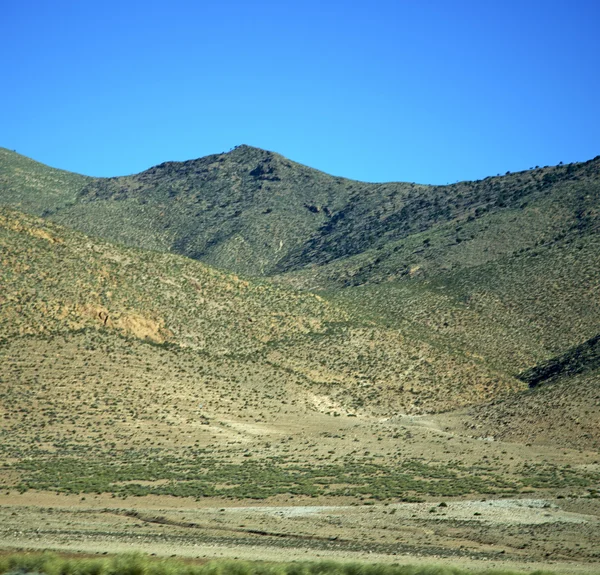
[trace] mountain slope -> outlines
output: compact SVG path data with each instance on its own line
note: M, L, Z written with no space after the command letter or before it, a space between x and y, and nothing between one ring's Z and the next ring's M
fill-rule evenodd
M421 493L454 494L518 490L518 479L506 479L504 470L475 477L468 467L457 471L446 464L454 452L443 450L441 460L421 462L429 444L429 430L409 431L398 421L381 426L391 416L441 411L506 396L528 385L450 347L371 321L311 293L300 293L261 282L246 281L181 256L128 248L97 240L42 219L0 207L0 433L0 450L4 463L0 485L81 492L261 497L283 493L412 498Z
M265 283L249 282L180 256L124 248L86 237L52 223L0 208L1 281L4 289L0 297L0 335L9 342L15 337L64 334L89 329L190 349L213 358L226 357L263 364L266 370L292 374L301 381L308 401L315 409L324 404L338 405L340 409L381 413L437 411L496 397L524 387L523 383L481 361L434 342L356 316L314 294L294 292Z
M51 334L91 328L107 330L160 343L170 342L200 350L208 349L214 355L229 353L247 354L255 352L274 339L293 337L308 332L320 333L325 322L334 321L336 312L319 296L291 292L265 284L253 284L185 258L123 248L92 239L47 221L0 208L0 238L2 249L1 334L6 338L28 334Z
M467 430L472 428L482 435L491 435L503 441L518 441L580 449L598 450L600 446L600 337L596 336L582 344L571 349L566 353L532 368L521 374L521 378L529 384L531 389L506 399L474 407L460 416L460 427Z
M9 205L24 212L40 215L62 208L77 201L78 194L85 185L94 179L88 177L52 168L9 150L0 147L0 204Z
M525 172L446 186L427 186L404 183L371 184L335 177L301 165L272 152L241 145L230 152L184 162L168 162L133 176L99 179L68 175L68 201L44 193L22 203L21 209L40 215L43 207L52 219L93 235L137 247L178 253L236 272L254 276L299 272L289 279L307 287L330 285L345 286L402 278L415 272L437 274L446 270L479 265L596 227L600 174L600 158L580 164L533 169ZM15 166L30 161L5 150L1 173L0 202L16 206L20 197L9 191L23 186Z
M415 370L410 358L431 357L448 367L455 359L480 362L495 372L517 376L520 371L562 353L597 333L600 325L600 159L447 186L417 186L409 183L369 184L332 177L263 150L242 145L230 152L181 163L171 161L136 175L120 178L92 179L55 171L4 150L2 200L10 204L17 201L64 224L125 244L161 251L173 251L252 275L269 274L271 282L302 289L322 289L360 329L337 330L335 349L359 349L373 336L382 352L379 360L361 361L362 352L341 371L312 366L318 354L303 349L297 338L271 345L273 353L300 368L293 358L302 355L302 369L307 373L329 373L322 379L358 390L364 378L388 382L393 389L408 387L388 366L395 360L399 373L423 374L423 366ZM386 338L363 331L372 325L417 343L421 351L408 354L406 344L393 346L394 334ZM334 352L336 365L346 364L353 355L328 347L321 364ZM215 339L222 343L232 336L225 332ZM407 399L401 409L416 409ZM174 313L165 303L165 315Z
M498 210L436 226L400 241L319 267L307 268L275 278L279 282L303 288L327 287L328 297L362 313L387 321L389 325L410 327L422 335L459 348L513 374L560 354L595 335L600 327L600 188L596 176L598 160L579 166L577 179L557 181L532 192L526 205ZM555 169L567 173L568 167Z
M600 333L583 343L569 350L560 356L547 361L528 370L520 374L518 378L528 383L531 388L546 384L560 378L567 377L600 369Z
M52 213L52 219L91 234L133 246L173 252L204 261L212 265L248 275L265 275L292 249L305 243L317 229L348 201L353 182L330 176L290 161L277 154L241 145L231 152L184 162L167 162L135 176L92 180L80 190L77 205Z
M398 224L397 217L404 211L385 217L372 237L361 228L373 228L364 217L346 217L344 227L359 227L358 232L340 227L321 237L321 244L308 252L291 257L279 267L298 269L295 273L288 273L289 281L297 284L338 287L407 279L413 277L431 277L481 265L555 244L567 244L596 235L600 227L599 211L600 199L600 158L581 164L540 169L474 182L464 182L450 186L434 188L428 191L433 200L421 192L414 194L414 204L423 204L425 215L416 208L405 216L417 219L424 218L418 233L405 233L403 229L408 223ZM455 207L451 217L446 221L441 213L427 214L432 208L428 203L440 203L439 196ZM363 246L354 245L344 253L344 242L355 241ZM304 260L320 265L308 267L299 263Z
M536 364L560 354L594 336L600 327L600 234L590 232L584 235L540 245L534 250L525 250L478 266L448 271L442 274L416 274L401 280L325 292L331 300L393 326L403 326L427 337L461 349L515 375Z
M530 397L540 399L530 414L520 408L529 384L518 377L525 369L562 354L599 333L598 203L592 163L579 166L581 179L550 183L526 206L493 208L462 222L478 241L448 242L457 225L426 210L407 225L417 232L384 244L398 249L351 280L354 263L373 254L369 246L350 257L314 255L320 267L309 263L275 278L246 280L177 254L160 253L174 238L157 234L156 217L173 218L194 242L196 219L189 217L189 190L178 200L157 183L168 172L179 190L181 165L165 165L155 187L131 180L87 181L74 203L64 203L52 215L127 241L149 242L154 251L114 244L14 210L0 207L0 451L5 461L1 485L81 492L262 497L284 493L386 499L485 493L517 493L531 482L522 464L537 453L527 447L526 423L563 422L569 425L577 412L595 425L596 373L592 368L569 379L568 385L542 386ZM289 214L289 232L298 246L307 245L322 227L311 217L334 218L334 190L316 189L329 204L306 204L300 184L296 200L307 214L304 227L295 227L295 209L283 191L263 216ZM556 452L543 471L555 478L552 488L584 490L598 483L594 469L557 469L573 460ZM513 458L485 461L489 447L479 437L501 436L521 445L503 444ZM241 228L256 220L256 196L240 183ZM382 271L407 249L415 260L391 282ZM586 423L564 445L594 448L595 435ZM234 220L218 205L206 210L214 219L206 233L214 234ZM453 414L432 414L468 407L470 427L452 435ZM226 240L217 238L203 256L227 262ZM241 163L233 152L215 165L211 187L219 184L221 170ZM285 267L302 252L283 249L268 265ZM275 177L285 168L260 168L252 177ZM290 289L289 285L327 287L320 295ZM225 184L220 192L225 203L232 188ZM561 441L549 432L538 441ZM35 199L39 186L23 191ZM572 400L582 390L585 403ZM243 158L254 150L235 150ZM359 203L358 196L343 201Z

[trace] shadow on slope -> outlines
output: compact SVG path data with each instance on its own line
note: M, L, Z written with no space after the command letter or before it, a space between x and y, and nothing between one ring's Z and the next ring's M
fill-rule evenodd
M514 441L566 447L576 449L599 450L600 443L600 336L596 336L558 357L544 362L522 373L520 377L530 385L530 390L515 395L503 400L471 408L465 412L468 418L463 428L476 430L477 434L488 435L503 441Z

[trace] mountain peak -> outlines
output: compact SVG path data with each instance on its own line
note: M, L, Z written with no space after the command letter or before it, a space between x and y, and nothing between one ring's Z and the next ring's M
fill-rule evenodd
M280 155L268 150L263 149L258 147L252 146L246 144L242 144L235 147L224 155L229 156L236 157L247 157L252 159L269 157L280 156Z

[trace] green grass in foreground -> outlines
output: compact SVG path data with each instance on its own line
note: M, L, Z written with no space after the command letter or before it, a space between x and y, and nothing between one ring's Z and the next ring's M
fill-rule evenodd
M202 563L192 563L168 559L152 559L140 553L129 553L106 558L84 558L80 559L66 558L50 553L39 554L14 554L0 558L0 573L31 573L51 575L289 575L468 575L469 571L447 566L421 566L356 563L338 563L333 561L280 563L254 562L225 560ZM516 572L506 570L482 571L481 573L491 575L511 575ZM528 575L543 575L546 571L536 571Z

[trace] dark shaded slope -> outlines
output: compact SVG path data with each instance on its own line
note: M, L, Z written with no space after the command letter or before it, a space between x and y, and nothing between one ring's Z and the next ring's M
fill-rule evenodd
M531 388L537 387L542 384L550 383L557 378L571 376L578 374L600 369L600 333L579 345L569 350L560 356L546 361L538 365L519 374L519 379L528 383Z
M543 362L521 373L519 378L529 384L530 389L501 400L473 407L455 415L455 422L462 430L469 430L477 436L492 437L501 440L556 445L579 449L598 449L600 445L600 333L559 356Z
M336 216L300 249L294 251L278 264L278 271L287 272L288 280L299 286L310 285L340 287L412 277L415 273L431 275L479 265L554 242L598 232L599 226L600 186L600 157L585 163L537 169L475 182L463 182L449 186L429 187L398 184L381 184L367 190L340 215Z

